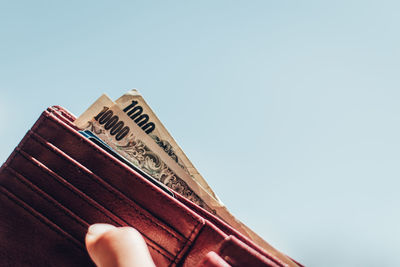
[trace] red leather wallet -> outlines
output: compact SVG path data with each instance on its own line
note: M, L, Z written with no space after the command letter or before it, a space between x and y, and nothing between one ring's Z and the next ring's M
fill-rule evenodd
M142 233L157 266L287 266L281 260L262 249L221 220L176 193L174 198L146 179L140 174L94 143L81 135L72 123L75 117L61 107L55 106L45 111L3 165L0 171L0 210L1 214L0 225L0 266L93 266L84 246L84 237L90 224L102 222L120 226L132 226Z

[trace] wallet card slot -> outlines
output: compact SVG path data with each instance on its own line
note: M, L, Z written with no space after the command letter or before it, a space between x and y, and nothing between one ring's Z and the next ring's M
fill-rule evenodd
M27 203L25 202L13 193L9 191L6 187L0 187L1 195L5 196L8 200L12 202L20 208L24 210L24 212L29 214L56 233L70 242L75 246L83 250L85 250L83 243L78 240L67 232L62 228L49 219L41 213L34 209ZM9 214L9 216L13 216L13 214ZM6 175L3 171L2 174ZM6 205L4 202L2 205Z
M44 150L41 143L31 138L27 141L27 147L31 148L39 153L39 160L31 155L20 149L18 154L23 156L16 156L11 164L18 166L21 171L29 170L30 176L36 185L40 184L40 188L50 194L57 191L57 196L53 196L61 201L66 206L90 224L98 222L103 222L112 224L118 226L130 225L141 231L147 231L142 234L149 241L148 245L158 253L170 260L175 256L147 235L155 236L160 235L160 229L140 229L136 223L129 223L103 205L103 203L99 203L86 193L90 192L100 198L104 198L104 202L113 202L117 201L114 197L106 198L110 193L103 190L90 180L90 176L83 175L83 171L71 164L66 164L65 159L60 161L61 156L53 153L55 151ZM53 159L57 159L56 166L46 166L50 163L45 161L46 165L43 164L43 156ZM124 217L135 215L134 211L127 209ZM54 171L65 170L62 174L68 176L67 180ZM172 241L165 239L166 243ZM121 204L118 208L123 208ZM79 188L74 185L78 184ZM55 170L50 167L55 167Z
M59 175L63 177L68 177L66 180L79 190L83 192L97 202L103 207L111 211L116 216L124 221L127 225L132 225L150 239L162 247L176 248L170 251L174 256L186 240L160 221L138 205L102 179L84 167L54 146L46 142L39 136L34 133L32 137L23 149L28 148L30 153L34 151L37 155L39 150L43 152L38 154L38 159Z
M3 217L0 221L0 249L1 253L0 266L70 266L83 267L94 266L83 244L77 240L44 216L33 209L26 203L10 192L4 187L0 186L0 213ZM9 178L6 175L1 178Z
M81 242L83 242L86 232L89 226L90 225L61 204L38 187L30 182L29 180L12 168L8 167L3 171L8 175L8 179L3 179L1 183L7 190L20 198L23 202L27 203L30 207L47 218L66 232Z
M123 221L114 216L111 212L105 209L100 205L60 176L54 172L37 159L18 148L18 152L9 166L14 169L18 169L21 175L29 178L30 182L34 184L49 195L61 202L70 210L74 211L75 214L82 213L81 218L89 224L91 224L99 221L112 224L119 226L124 225Z
M35 158L23 151L19 150L8 168L18 168L25 175L29 175L30 181L36 185L42 191L46 191L46 194L51 195L55 198L63 203L62 206L69 207L65 209L71 210L74 214L88 225L90 224L102 222L103 223L109 223L118 226L126 226L128 224L104 208L102 206L80 191L63 178L61 177ZM173 256L151 240L144 236L147 241L150 250L152 250L171 263ZM83 235L86 234L87 228L77 234Z
M74 238L83 244L84 240L89 224L57 201L27 179L10 167L7 167L2 174L8 175L8 179L2 179L2 186L13 194L18 196L21 200L33 210L40 214L55 225ZM164 262L172 263L172 255L169 256L152 244L148 244L150 251L153 250L159 255L164 257Z

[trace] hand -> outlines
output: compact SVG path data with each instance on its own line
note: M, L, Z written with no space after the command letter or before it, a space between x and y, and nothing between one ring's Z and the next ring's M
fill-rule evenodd
M145 241L139 232L135 229L131 227L117 227L107 224L94 224L89 227L85 240L86 246L89 254L94 263L99 267L135 267L139 266L148 267L154 267L155 265L151 257Z

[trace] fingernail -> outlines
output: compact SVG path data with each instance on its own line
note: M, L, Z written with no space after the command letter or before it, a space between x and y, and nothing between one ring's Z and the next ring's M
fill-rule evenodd
M115 228L117 228L114 226L109 224L99 223L98 224L94 224L89 227L88 231L88 235L92 235L97 236L102 234L106 232Z

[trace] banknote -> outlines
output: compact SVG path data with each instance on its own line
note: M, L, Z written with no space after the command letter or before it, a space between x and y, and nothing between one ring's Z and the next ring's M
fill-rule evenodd
M95 134L113 149L126 159L152 177L203 208L219 217L240 232L271 253L276 256L289 266L297 266L290 259L276 250L260 237L245 225L235 218L219 200L209 193L183 166L184 162L172 155L151 136L153 126L142 127L147 123L141 123L131 118L128 113L122 109L107 96L104 94L99 98L73 123L82 130L89 130Z
M217 215L217 209L224 206L214 198L197 183L174 159L169 156L163 148L159 145L106 95L102 95L96 102L75 121L75 125L82 130L90 130L116 151L136 166L151 176L198 205L212 213Z
M164 149L166 153L198 183L207 192L213 197L217 199L218 198L206 181L197 170L188 158L172 136L141 95L137 90L133 89L123 95L115 101L116 104L155 141L158 145Z

